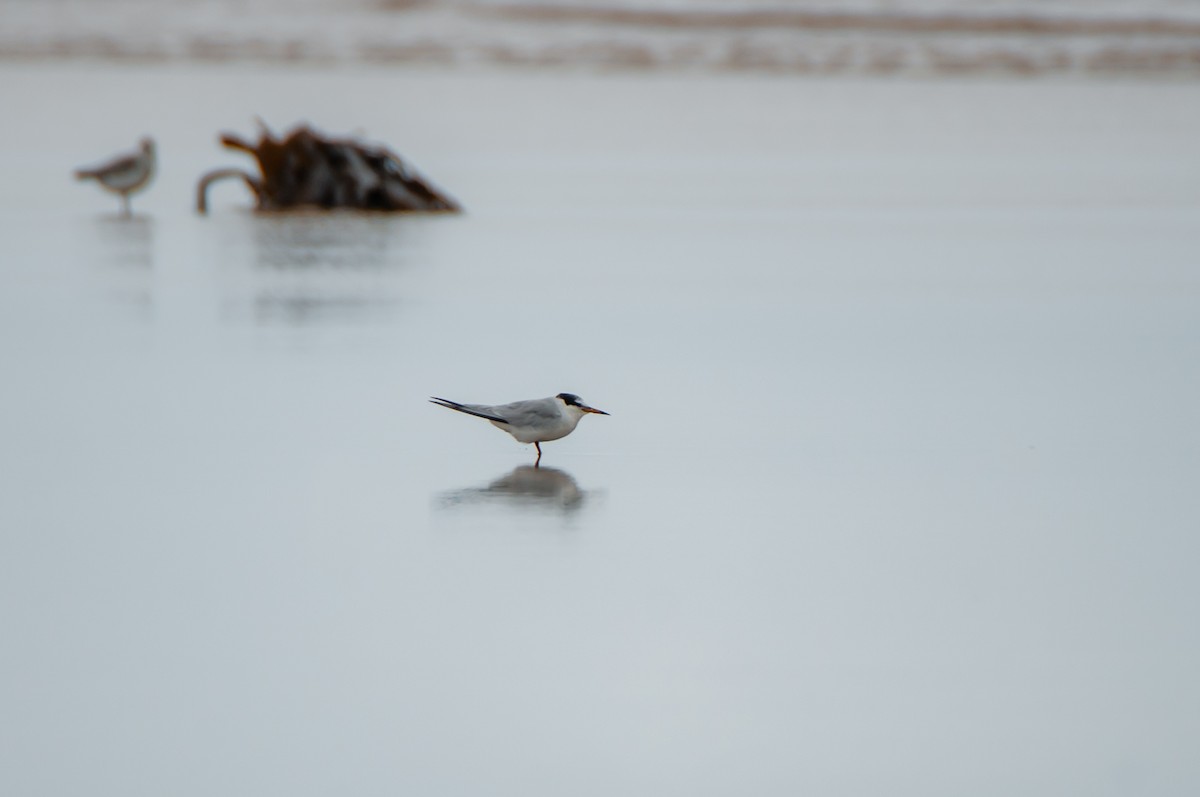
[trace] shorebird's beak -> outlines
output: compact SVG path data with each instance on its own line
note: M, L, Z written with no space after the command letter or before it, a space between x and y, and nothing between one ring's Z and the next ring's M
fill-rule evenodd
M586 413L598 414L605 415L610 415L607 412L594 408L587 406L581 406L581 409Z

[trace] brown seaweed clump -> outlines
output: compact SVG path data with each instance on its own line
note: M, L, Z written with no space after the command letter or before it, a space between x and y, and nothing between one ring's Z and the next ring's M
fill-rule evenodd
M261 121L258 144L252 144L233 133L223 133L219 139L225 147L251 154L258 161L259 177L237 168L218 169L203 175L197 186L197 212L207 213L207 190L212 183L227 178L241 178L255 196L257 211L277 211L304 208L335 209L341 208L391 212L460 212L458 203L431 184L387 148L350 138L330 138L301 123L282 138L276 138Z

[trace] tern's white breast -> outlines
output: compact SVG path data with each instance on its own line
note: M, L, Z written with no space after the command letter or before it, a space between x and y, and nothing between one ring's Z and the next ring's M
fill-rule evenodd
M535 423L523 425L519 424L503 424L492 422L495 426L508 432L517 440L522 443L546 442L556 440L566 436L572 432L578 423L579 417L571 417L563 415L557 418L540 420Z

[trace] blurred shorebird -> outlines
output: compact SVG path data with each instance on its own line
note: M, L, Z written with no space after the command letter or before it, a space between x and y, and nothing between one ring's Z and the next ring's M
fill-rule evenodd
M107 162L93 167L76 169L75 177L80 180L94 179L106 190L119 194L122 200L122 215L128 218L131 214L130 195L145 188L153 177L156 165L155 144L149 137L141 139L139 150L134 153L118 156Z
M431 402L447 408L488 420L495 426L507 432L521 443L533 443L537 451L536 467L540 462L542 453L540 443L560 439L571 433L585 414L610 414L585 404L576 394L561 393L554 397L521 401L499 405L464 404L432 396Z

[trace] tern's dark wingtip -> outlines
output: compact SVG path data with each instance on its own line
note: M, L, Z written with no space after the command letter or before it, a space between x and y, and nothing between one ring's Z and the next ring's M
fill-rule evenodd
M435 397L430 397L430 402L443 407L448 408L466 414L486 419L495 423L510 424L510 421L495 415L491 415L449 400Z

